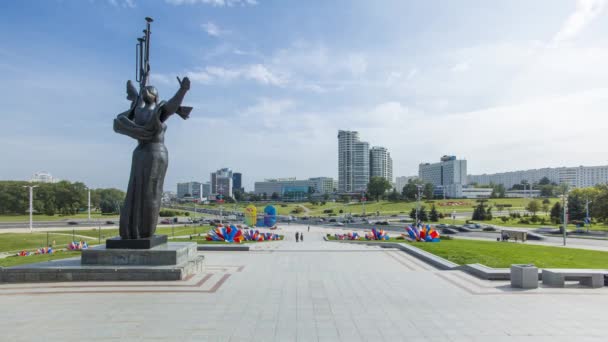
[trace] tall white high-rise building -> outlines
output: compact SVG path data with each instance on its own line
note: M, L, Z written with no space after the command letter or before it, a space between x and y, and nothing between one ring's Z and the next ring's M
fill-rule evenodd
M462 197L462 187L467 185L467 164L466 160L457 160L455 156L443 156L438 163L424 163L419 165L419 178L427 183L431 183L436 187L442 187L445 195L451 197Z
M338 191L343 193L354 192L362 192L366 191L370 176L369 143L360 141L358 132L354 131L344 131L340 130L338 134Z
M392 159L388 150L384 147L375 146L371 148L370 153L370 177L382 177L389 181L392 185L393 180L392 163Z
M231 169L227 168L223 168L211 173L211 190L212 194L217 195L228 196L233 197L233 173Z

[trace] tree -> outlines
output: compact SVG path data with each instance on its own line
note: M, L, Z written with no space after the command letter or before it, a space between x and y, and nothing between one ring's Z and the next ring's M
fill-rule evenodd
M393 188L393 190L388 196L388 200L390 201L397 202L399 199L399 194L396 189L397 188Z
M426 183L424 186L423 191L423 195L426 199L430 199L434 198L434 185L431 183Z
M428 220L428 216L426 211L425 206L421 206L419 211L418 214L418 219L423 222ZM416 208L412 208L412 209L409 214L410 218L413 220L417 219L416 218Z
M555 190L555 186L549 184L547 185L541 185L539 186L540 192L540 196L545 197L552 197L554 194Z
M115 202L110 201L112 200L105 199L101 201L99 206L102 213L103 214L109 214L116 213L118 209Z
M545 203L544 200L542 206L542 211L546 213L544 214L547 215L549 211L549 203Z
M326 193L324 194L323 195L323 201L328 201L330 197L331 196L327 193Z
M262 195L262 200L267 200L267 194L265 191Z
M437 222L438 220L438 216L439 216L435 206L434 203L431 207L430 213L429 214L429 218L431 222Z
M541 208L540 202L537 200L532 200L527 204L526 209L527 211L531 212L533 216L536 216L536 214Z
M261 199L261 197L260 196L256 194L253 194L249 196L249 200L252 201L257 202L255 201L260 201Z
M386 178L382 177L372 177L367 187L368 193L378 201L379 201L380 197L385 194L387 190L391 189L391 184Z
M494 198L504 198L505 196L505 188L503 184L498 184L496 185L492 184L492 192L491 197Z
M407 184L406 184L402 190L402 197L406 200L413 201L411 200L416 200L418 191L417 189L417 185L421 185L424 183L419 179L409 179Z
M545 177L541 178L541 179L538 184L541 185L550 185L551 183L551 182L548 177Z
M550 216L553 222L557 223L561 223L563 215L561 203L558 200L553 206L551 210Z
M242 201L246 198L245 197L243 193L240 189L236 189L233 191L234 199L237 201Z
M419 220L423 222L428 221L428 217L425 206L421 206L419 212L418 211L418 216Z
M486 211L485 206L483 202L480 202L475 208L473 212L472 219L475 220L479 220L481 221L486 220Z
M594 218L604 221L608 220L608 185L599 185L595 187L597 193L593 200L592 205L590 209L593 213Z
M271 196L271 199L274 200L278 200L279 198L279 194L277 192L273 192Z

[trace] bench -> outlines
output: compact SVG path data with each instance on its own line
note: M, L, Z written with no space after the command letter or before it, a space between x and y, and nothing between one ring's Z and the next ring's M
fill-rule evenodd
M543 285L558 287L565 287L565 281L578 281L581 285L593 288L599 288L604 286L604 276L608 271L592 270L560 269L542 269L542 281Z

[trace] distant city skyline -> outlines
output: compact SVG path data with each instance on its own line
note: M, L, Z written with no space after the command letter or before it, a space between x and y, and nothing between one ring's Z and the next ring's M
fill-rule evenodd
M28 180L33 171L46 170L58 178L83 182L92 187L126 188L134 142L113 132L112 119L129 106L125 96L125 81L134 77L134 43L145 16L155 17L151 49L152 83L157 86L162 100L170 97L177 87L175 76L189 76L193 83L185 105L194 106L190 121L171 117L165 141L171 156L165 182L166 190L174 190L177 183L200 180L225 164L244 173L243 186L251 190L256 180L290 175L302 180L319 175L336 178L335 132L340 129L361 132L366 141L390 149L394 175L415 175L420 162L447 152L468 159L469 173L478 174L563 166L608 165L603 138L608 124L607 105L608 13L605 1L468 1L450 2L386 0L382 6L366 1L332 2L317 0L302 2L258 1L236 6L219 6L213 1L97 1L12 1L3 3L0 24L0 95L6 127L0 140L3 149L0 179Z

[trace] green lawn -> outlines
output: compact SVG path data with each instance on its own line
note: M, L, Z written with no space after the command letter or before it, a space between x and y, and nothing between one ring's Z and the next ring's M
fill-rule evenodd
M38 248L45 247L47 244L47 233L2 233L0 236L0 252L7 253L17 252L23 250L34 250ZM53 245L53 241L55 241L54 248L66 248L68 244L73 240L71 235L56 234L50 233L49 236L49 244ZM86 240L90 243L92 241Z
M42 247L47 246L47 242L55 248L66 248L69 243L74 240L78 241L83 240L87 241L90 245L99 244L99 231L96 227L90 229L55 231L28 233L30 232L18 233L0 233L0 252L5 253L15 253L22 250L34 250ZM171 227L162 227L157 229L156 233L170 236L181 236L199 234L205 234L212 228L209 226L197 226L191 227L177 226L172 229ZM101 229L101 243L104 243L105 239L120 235L117 229Z
M509 242L482 241L458 239L444 240L438 243L411 242L412 245L461 265L465 264L478 263L497 268L506 268L513 264L525 264L532 263L541 268L581 268L608 269L608 252L556 247L543 246Z
M36 221L67 221L75 219L88 219L88 213L81 213L74 215L68 215L64 216L60 215L55 215L51 216L45 215L33 215L34 226ZM0 222L29 222L29 215L0 215ZM91 220L98 220L104 222L107 220L115 221L118 219L118 215L103 215L100 213L91 213Z
M16 256L12 256L0 259L0 267L8 267L20 265L27 264L42 262L59 259L63 259L67 258L80 256L81 252L77 251L59 251L52 254L34 255L27 256L23 257Z
M550 227L558 229L560 225L552 223L551 224L550 217L542 213L536 214L541 218L545 218L545 224L538 223L534 223L526 224L519 223L519 218L512 219L512 218L505 222L499 217L495 217L491 220L487 221L470 221L473 222L483 224L488 224L501 226L514 227L533 228ZM589 229L593 231L608 231L608 225L601 223L597 223L590 226ZM567 229L570 230L575 230L577 225L568 224ZM587 227L581 227L582 230L587 230Z

